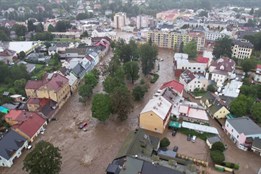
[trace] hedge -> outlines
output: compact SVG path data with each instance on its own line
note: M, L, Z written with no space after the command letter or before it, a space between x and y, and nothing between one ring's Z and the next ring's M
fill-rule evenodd
M153 74L153 78L149 81L152 83L154 83L158 80L159 76L158 74Z
M239 169L239 165L234 163L228 162L223 162L222 165L227 167L230 168L238 170Z

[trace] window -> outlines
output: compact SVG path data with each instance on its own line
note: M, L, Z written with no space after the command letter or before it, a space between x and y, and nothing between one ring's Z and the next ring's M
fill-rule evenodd
M237 135L237 138L239 138L239 135Z
M233 128L231 131L233 132Z

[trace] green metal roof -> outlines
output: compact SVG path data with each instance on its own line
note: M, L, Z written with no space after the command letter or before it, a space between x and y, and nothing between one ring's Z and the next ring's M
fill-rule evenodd
M181 124L179 122L171 121L170 120L169 127L177 128L181 128Z

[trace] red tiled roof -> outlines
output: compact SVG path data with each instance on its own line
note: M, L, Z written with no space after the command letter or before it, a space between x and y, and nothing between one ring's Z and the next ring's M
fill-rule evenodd
M167 87L171 88L175 90L181 94L182 93L184 89L184 85L175 80L174 80L167 82L163 84L160 88L161 89L163 89Z
M48 88L49 90L53 90L57 92L58 91L62 88L64 84L68 83L69 80L64 76L58 73L55 73L51 74L46 74L43 79L44 80L29 80L26 85L25 88L28 89L34 89L36 90L44 86Z
M255 67L258 69L261 69L261 64L259 64Z
M204 57L200 56L198 57L197 57L196 61L199 63L208 63L209 59L209 58Z
M50 99L42 98L30 98L27 102L27 104L38 104L42 107L46 105L46 103L47 105L49 101L50 103Z
M18 120L20 116L21 116L23 111L21 110L10 110L10 112L4 116L6 117L4 118L11 118L13 120Z
M41 116L34 112L29 112L30 116L25 120L19 124L13 126L14 129L18 129L22 132L29 136L31 138L35 135L38 130L42 127L45 122L45 121Z

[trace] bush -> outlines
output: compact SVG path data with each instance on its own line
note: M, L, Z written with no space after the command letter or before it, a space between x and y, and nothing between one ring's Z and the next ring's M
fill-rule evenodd
M223 153L223 152L216 150L210 152L210 156L213 162L217 164L222 164L224 162L225 158L224 154Z
M160 147L164 148L169 146L170 144L170 142L168 138L164 137L160 142Z
M212 84L210 84L209 86L208 84L207 91L213 92L213 94L216 90L215 86Z
M153 74L153 78L149 81L152 83L154 83L158 80L159 76L158 74Z
M217 150L218 151L224 152L225 148L224 144L221 142L217 142L213 144L211 150L213 151Z
M228 162L223 162L222 165L227 167L230 168L238 170L239 169L239 165L234 163Z

